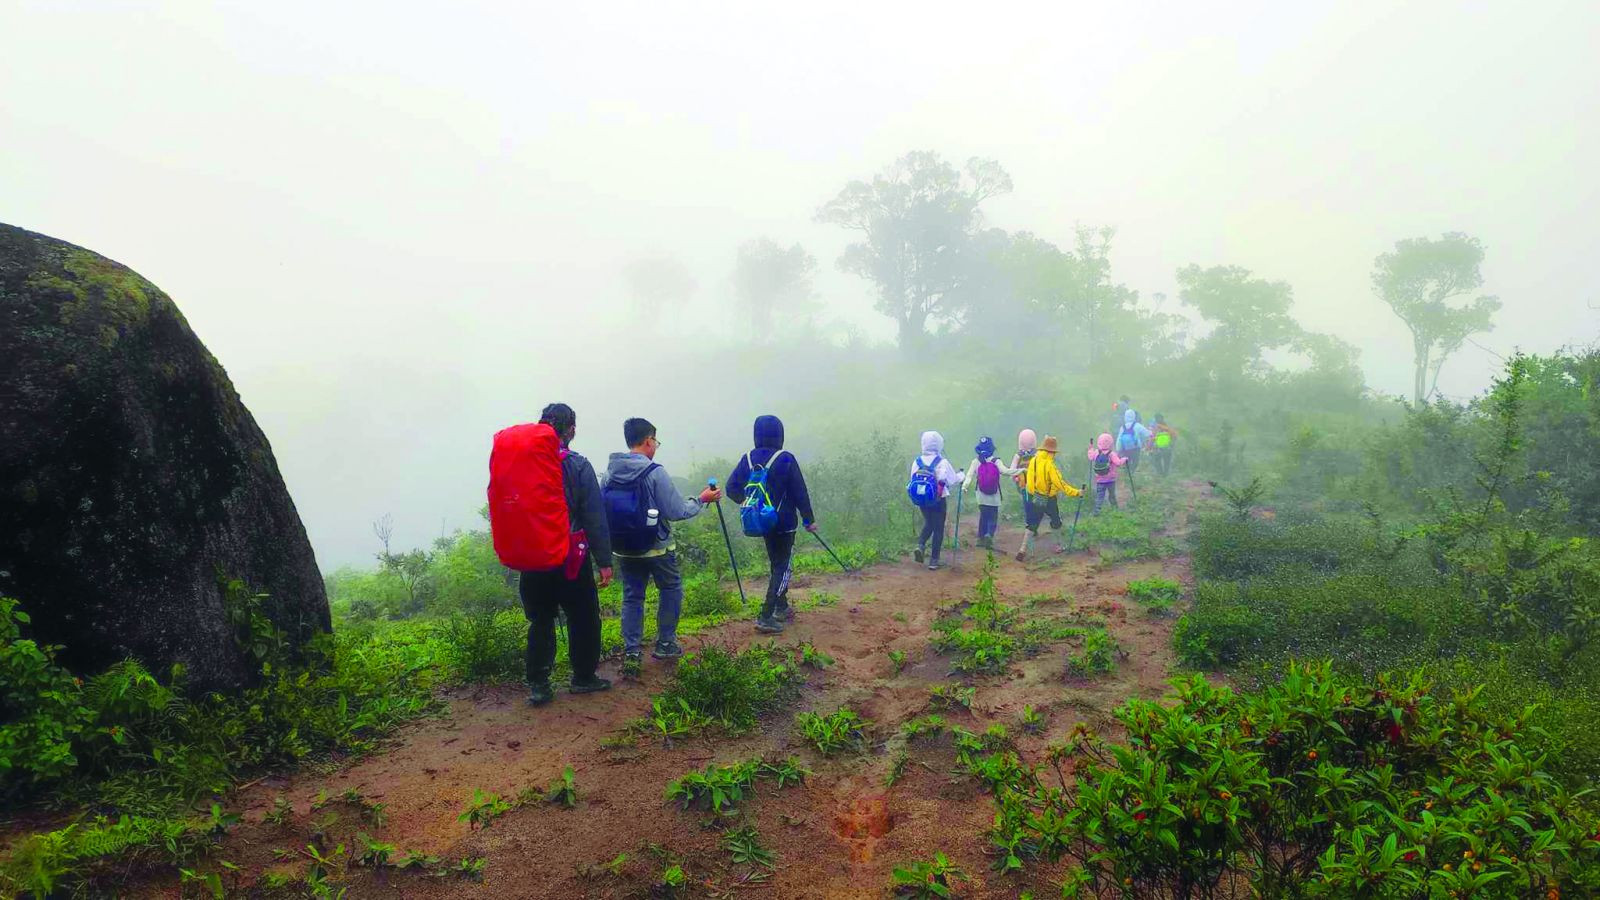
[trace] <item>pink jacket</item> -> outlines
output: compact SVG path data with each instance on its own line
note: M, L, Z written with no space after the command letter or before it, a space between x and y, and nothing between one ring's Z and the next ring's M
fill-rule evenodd
M1110 465L1109 471L1104 475L1095 474L1094 479L1097 484L1115 483L1117 479L1119 470L1127 463L1127 459L1115 453L1113 437L1108 433L1101 433L1096 442L1097 447L1092 447L1087 450L1087 458L1092 464L1102 451L1108 453Z

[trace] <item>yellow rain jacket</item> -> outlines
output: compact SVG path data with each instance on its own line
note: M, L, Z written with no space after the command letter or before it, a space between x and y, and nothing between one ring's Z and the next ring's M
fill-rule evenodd
M1054 454L1040 449L1028 463L1026 479L1026 488L1030 495L1046 499L1062 494L1071 497L1081 496L1081 491L1065 482L1054 460Z

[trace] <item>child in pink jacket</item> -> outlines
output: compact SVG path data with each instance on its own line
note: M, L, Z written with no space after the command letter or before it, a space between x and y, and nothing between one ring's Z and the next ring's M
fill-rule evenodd
M1095 485L1095 499L1093 515L1098 516L1107 498L1114 508L1119 508L1116 492L1118 473L1128 460L1115 452L1113 437L1108 433L1102 433L1098 438L1095 445L1090 447L1087 452Z

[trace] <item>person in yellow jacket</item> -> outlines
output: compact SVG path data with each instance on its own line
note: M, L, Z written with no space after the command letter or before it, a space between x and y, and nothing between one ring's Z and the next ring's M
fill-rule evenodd
M1032 501L1026 524L1026 530L1022 547L1016 555L1018 561L1024 560L1042 521L1048 517L1057 543L1058 552L1065 552L1065 547L1058 537L1063 524L1058 501L1059 496L1079 497L1083 492L1065 481L1055 460L1059 447L1057 439L1053 436L1046 436L1037 452L1029 462L1026 473L1026 489Z

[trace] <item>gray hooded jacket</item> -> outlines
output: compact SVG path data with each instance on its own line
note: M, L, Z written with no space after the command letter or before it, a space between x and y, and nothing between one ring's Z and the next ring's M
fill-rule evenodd
M691 519L700 514L704 508L697 497L680 498L666 470L658 465L647 475L646 488L650 507L659 510L662 526L662 536L654 548L640 556L654 556L663 554L672 548L674 543L667 523ZM607 469L601 479L602 488L615 478L626 482L638 477L645 469L654 463L642 454L630 452L617 452L610 455ZM628 554L615 553L622 557Z

